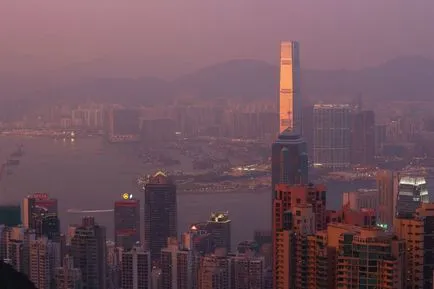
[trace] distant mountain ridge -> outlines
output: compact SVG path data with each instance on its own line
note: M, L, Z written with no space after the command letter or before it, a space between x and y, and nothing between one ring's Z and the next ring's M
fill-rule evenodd
M272 99L277 99L279 87L279 68L266 62L255 60L247 59L245 60L233 60L206 67L195 72L181 76L172 81L167 81L156 78L96 78L88 77L71 79L71 73L64 73L69 76L62 79L61 71L58 79L33 78L29 80L17 78L10 79L7 75L0 75L0 99L9 99L9 104L20 99L22 106L25 99L37 102L73 100L77 102L88 100L124 103L128 105L149 104L157 104L163 102L169 102L182 96L213 98ZM352 98L361 93L365 98L388 100L428 100L434 98L434 60L416 56L414 57L402 57L394 59L377 66L358 70L302 70L302 92L303 96L313 100L332 101L335 97Z

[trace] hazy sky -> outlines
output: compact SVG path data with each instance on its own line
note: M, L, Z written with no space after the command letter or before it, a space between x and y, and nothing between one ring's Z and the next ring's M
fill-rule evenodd
M434 0L216 0L0 0L0 71L33 71L66 68L94 69L101 71L117 68L119 74L154 74L158 76L172 76L199 67L234 58L254 58L277 63L279 40L300 40L302 52L302 66L309 68L357 68L369 65L375 65L400 55L423 55L434 59Z

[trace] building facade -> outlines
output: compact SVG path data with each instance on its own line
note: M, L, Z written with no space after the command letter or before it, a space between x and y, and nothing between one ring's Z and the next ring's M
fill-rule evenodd
M133 199L131 194L125 194L125 198L121 200L116 201L114 205L114 235L115 245L118 247L122 247L126 249L130 249L134 246L141 240L140 219L140 201L136 199Z
M176 187L167 174L160 171L150 177L144 188L145 198L144 207L145 243L145 248L151 252L151 262L158 262L160 258L161 250L166 247L168 238L173 237L177 238L177 202Z
M334 170L346 169L350 164L351 136L351 124L352 108L350 105L342 104L317 104L314 106L313 117L313 125L314 131L313 138L314 142L313 151L313 162L315 167L324 168Z
M299 44L295 41L289 41L287 42L282 42L280 48L280 82L279 105L279 134L288 129L290 131L298 134L302 134L302 101L300 92L301 84L301 74L299 50Z

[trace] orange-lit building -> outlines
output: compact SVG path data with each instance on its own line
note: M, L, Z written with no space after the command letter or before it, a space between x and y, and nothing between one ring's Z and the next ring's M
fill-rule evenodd
M364 284L367 289L369 284L374 288L394 289L405 288L405 269L406 248L404 240L400 240L393 234L376 227L364 227L336 223L328 224L328 229L308 237L309 279L308 289L357 288Z
M273 288L278 289L293 288L297 279L305 279L306 276L304 272L308 262L302 263L306 265L296 267L298 262L302 262L303 252L308 235L313 234L318 230L322 230L326 228L326 216L325 212L326 202L326 189L324 185L287 185L281 184L276 186L275 191L275 197L273 201L273 214L272 218L273 224Z

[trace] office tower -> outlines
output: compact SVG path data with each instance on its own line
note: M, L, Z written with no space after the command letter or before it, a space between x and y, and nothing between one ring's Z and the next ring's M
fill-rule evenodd
M123 252L122 254L121 287L123 289L151 289L151 272L152 266L149 252L144 251L142 247L133 247L131 250Z
M145 240L145 248L150 251L152 263L159 261L161 249L166 248L168 237L177 237L177 203L176 186L168 176L160 171L149 177L147 183L144 188L145 194L144 210Z
M313 136L313 105L309 104L310 105L304 105L303 107L302 120L303 118L302 125L302 135L305 140L307 144L307 153L310 159L313 155L313 141L314 143Z
M282 42L280 49L280 84L279 107L279 124L280 126L279 133L281 133L288 129L292 132L299 134L302 132L301 113L302 100L300 92L301 80L301 73L299 51L299 44L293 40L289 42Z
M378 192L375 188L374 190L370 189L361 189L354 192L344 192L342 196L343 197L342 202L342 206L348 208L352 210L358 211L362 209L373 209L375 210L378 206Z
M407 216L411 216L416 213L416 209L420 207L422 203L429 203L429 198L425 178L421 177L409 177L405 176L400 178L399 182L397 202L396 203L396 215L402 217Z
M215 248L222 248L226 249L226 253L231 251L231 221L229 218L228 212L213 212L210 217L208 221L206 226L207 230L211 235L215 246Z
M122 247L126 249L130 249L138 242L140 242L141 235L140 230L140 201L136 199L133 199L132 194L124 193L122 200L115 201L114 208L114 221L115 245L118 247Z
M37 238L44 236L48 237L48 239L56 242L60 242L60 222L57 214L44 213L44 211L40 211L38 215L35 215L33 225L34 223L34 227L35 233Z
M77 227L74 235L71 240L70 253L71 257L73 258L74 266L81 270L83 282L83 288L88 289L106 289L106 228L95 223L94 217L83 217L81 226Z
M140 137L140 114L139 110L135 109L115 108L110 108L108 116L108 140L113 143L124 142L134 142L139 141Z
M204 255L209 254L213 252L215 248L213 237L206 229L206 223L199 224L195 224L191 226L189 231L182 234L182 248L185 249L190 250L200 255Z
M377 171L376 180L377 187L378 193L378 207L377 212L378 214L377 223L386 228L391 228L393 225L393 220L396 214L396 205L398 193L399 175L397 172L389 171L387 170Z
M48 196L48 194L40 193L36 193L28 196L23 200L22 209L22 220L23 224L26 228L35 229L40 224L40 220L42 217L42 215L52 215L50 214L58 215L58 208L57 199L53 199Z
M231 284L230 267L230 261L223 249L223 253L217 250L215 254L202 257L200 263L200 267L198 275L198 289L225 289L230 288Z
M308 160L306 143L300 135L293 134L288 131L284 131L279 135L277 140L272 145L272 188L275 189L275 185L280 184L308 184Z
M0 225L5 225L9 227L12 227L17 226L21 224L21 209L19 205L15 206L16 205L0 205Z
M313 119L314 134L313 157L314 167L336 170L348 168L350 164L351 136L351 116L352 110L349 105L341 104L314 104Z
M237 256L229 256L230 264L230 273L231 285L230 289L262 289L264 282L264 274L265 270L264 259L260 257L244 255L239 255Z
M375 115L373 111L360 111L354 113L353 118L351 136L352 134L351 149L351 161L353 164L372 165L374 164L375 150Z
M30 280L34 283L37 288L42 289L50 289L53 284L54 274L53 276L54 269L56 265L54 262L54 244L45 237L41 237L40 239L34 240L30 242Z
M54 272L55 280L55 289L82 289L83 287L81 271L73 265L73 259L69 256L64 256L62 263L62 267L57 267Z
M284 288L292 288L295 286L297 271L296 265L297 257L297 244L301 244L307 240L303 239L297 239L299 235L306 235L326 228L326 216L325 212L326 204L326 189L324 185L317 185L291 186L283 184L276 186L275 197L273 201L272 229L273 237L273 288L277 289ZM304 266L300 266L300 273L305 270ZM299 251L299 261L303 252Z
M197 288L197 274L199 267L200 256L193 251L184 249L180 249L177 240L174 238L169 238L167 248L161 250L161 261L162 283L161 289L188 289Z
M369 285L378 289L396 289L405 288L406 269L405 266L406 255L405 240L398 240L394 234L387 233L380 229L376 228L362 228L364 229L354 230L340 234L337 253L336 270L336 288L360 288L361 284L366 284L367 289Z

